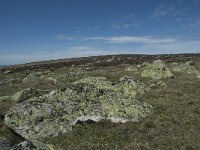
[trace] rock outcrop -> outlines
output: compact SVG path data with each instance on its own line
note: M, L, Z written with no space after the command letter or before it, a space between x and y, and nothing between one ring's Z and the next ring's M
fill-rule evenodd
M34 97L40 96L46 94L50 92L51 91L46 90L42 90L33 88L27 88L29 89L25 89L20 91L13 95L11 99L16 102L18 102L16 103L22 102L31 98Z
M103 77L90 77L90 79L85 79L80 80L73 85L67 88L63 91L57 90L53 91L48 94L38 97L32 98L23 102L17 104L10 109L7 113L5 117L5 124L7 125L23 137L27 139L34 140L40 140L47 137L56 136L63 133L71 131L73 126L77 121L82 120L89 120L98 121L102 119L108 119L115 122L137 121L151 114L153 110L151 106L146 103L136 100L132 94L124 94L123 90L116 91L114 87L118 85L112 85L110 81ZM135 83L130 79L126 77L119 80L119 87L122 87L122 85L134 85ZM126 84L130 80L132 81ZM128 93L130 92L128 89Z
M195 67L194 63L190 61L189 62L183 63L182 63L178 65L173 68L173 71L178 72L192 74L197 76L197 78L200 74L200 70L197 70Z
M142 68L141 73L141 77L148 77L154 79L169 78L170 78L174 77L170 70L169 69L164 62L164 61L160 60L158 60L154 61L155 62L149 64L148 62L144 68Z

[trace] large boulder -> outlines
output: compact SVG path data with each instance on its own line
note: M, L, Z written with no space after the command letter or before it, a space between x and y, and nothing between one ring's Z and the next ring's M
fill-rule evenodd
M123 76L125 77L121 77L117 83L113 83L109 81L108 81L106 77L87 77L79 80L74 83L78 83L87 84L93 85L98 88L101 89L113 91L120 93L121 93L125 96L128 96L135 97L138 92L140 93L144 93L144 84L139 82L139 81L133 79L132 77L128 76Z
M13 95L11 99L14 101L18 103L29 99L33 97L40 96L48 93L51 91L38 89L32 88L27 88L29 89L25 89L20 91Z
M157 60L152 63L148 64L146 64L146 65L143 69L142 67L141 73L141 77L148 77L154 79L169 78L170 78L174 77L170 70L169 69L164 62L164 61L161 60Z
M178 65L173 68L173 71L178 72L192 74L197 76L197 78L200 74L200 71L196 69L194 64L196 64L190 61L189 62L183 63L182 63Z
M139 93L143 94L145 92L144 88L145 90L145 86L144 84L139 82L139 81L133 79L133 78L129 76L125 76L121 78L120 78L119 82L116 86L115 84L115 87L117 91L121 91L124 95L128 96L135 97L137 93Z
M34 140L40 140L47 137L57 136L58 135L72 130L72 126L80 120L89 120L98 121L102 119L108 119L114 122L138 121L152 113L153 108L146 103L137 100L133 97L124 95L123 92L117 91L113 89L106 85L106 88L98 83L93 82L93 84L83 83L77 83L74 85L67 88L63 91L57 90L53 91L48 94L38 97L32 98L26 101L17 104L10 109L7 113L5 117L5 124L12 128L16 132L27 139ZM99 80L104 80L104 78L99 78ZM111 83L108 81L103 81L106 83Z

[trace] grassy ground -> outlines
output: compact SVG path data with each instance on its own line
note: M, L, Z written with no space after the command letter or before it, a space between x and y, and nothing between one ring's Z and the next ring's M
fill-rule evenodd
M49 143L57 144L64 149L83 149L87 150L91 149L117 149L142 149L140 150L149 149L174 150L178 149L189 150L195 150L200 149L200 103L200 95L199 91L200 87L200 80L196 80L196 79L186 75L184 76L180 76L175 79L168 80L166 88L162 88L158 87L151 90L144 95L139 98L143 100L155 107L155 113L151 116L139 122L134 123L116 124L109 122L104 121L99 123L87 124L80 124L75 126L72 132L66 134L56 138L49 140Z
M154 87L143 95L138 95L138 99L146 102L153 106L155 111L154 114L138 122L133 123L117 124L104 120L98 123L89 123L87 122L78 124L74 126L72 131L54 138L43 140L46 142L57 145L64 150L69 149L85 150L102 149L107 150L121 149L128 150L139 149L143 150L148 149L171 150L181 149L184 150L195 150L200 149L200 80L191 75L177 73L175 79L162 80L168 85L165 87ZM117 62L111 66L106 66L109 64L102 64L102 66L97 65L93 68L85 71L89 75L100 76L104 76L113 81L117 81L122 75L133 75L130 73L124 72L125 68L120 66ZM53 90L60 87L57 87L48 82L42 80L38 82L28 83L6 84L0 86L0 96L11 95L20 90L30 87ZM13 104L12 102L0 102L0 136L5 136L13 140L13 144L19 143L23 139L15 134L4 125L2 125L4 116L6 112ZM25 77L29 73L25 72L19 72L17 74L6 75L0 74L0 79L9 78L13 78L17 76L21 78ZM143 58L137 59L132 60L123 59L123 63L132 63L132 64L144 61ZM53 70L61 75L66 72L68 68L57 71ZM143 80L137 75L133 76L143 82L147 82L147 79ZM166 56L167 60L172 61L178 59L173 57L171 59ZM187 59L181 58L178 62L191 59L192 57ZM150 60L145 56L145 60ZM195 56L195 60L200 58Z

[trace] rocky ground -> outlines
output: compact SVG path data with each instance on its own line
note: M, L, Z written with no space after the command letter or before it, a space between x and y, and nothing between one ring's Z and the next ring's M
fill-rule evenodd
M200 89L200 54L180 54L178 55L127 55L105 56L58 60L57 61L41 62L19 65L3 67L0 68L0 150L42 149L46 150L59 149L63 150L68 149L153 149L200 149Z

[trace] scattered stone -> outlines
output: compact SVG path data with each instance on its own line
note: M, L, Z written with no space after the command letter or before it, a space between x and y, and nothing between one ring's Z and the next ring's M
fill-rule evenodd
M79 79L83 77L84 75L84 73L82 69L78 68L71 68L69 72L63 75L57 77L56 80L56 84L60 85L61 86L65 86L67 82L72 81L78 80Z
M35 73L30 73L28 76L23 79L23 83L30 82L34 82L38 81L39 78L37 74Z
M155 62L148 64L147 62L146 67L142 68L141 73L141 77L148 77L154 79L168 78L172 78L174 77L170 70L169 69L165 64L164 61L160 60L158 60L154 61Z
M111 56L113 57L107 59L107 60L104 61L106 62L112 62L115 58L115 56Z
M4 80L0 81L0 86L4 84L4 81L2 81Z
M47 77L45 75L41 75L40 78L41 79L45 79Z
M47 77L49 78L46 78L46 82L47 81L51 82L55 84L58 82L55 78L51 77Z
M40 96L48 93L51 92L47 90L43 90L32 88L27 88L29 89L22 90L18 92L12 96L12 100L18 103L21 102L25 101L26 100L31 99L29 98Z
M41 143L37 141L31 141L33 142L27 141L25 141L13 147L11 150L53 150L55 149L54 146L47 144Z
M125 71L128 71L134 73L138 73L138 68L136 66L132 65L132 66L127 67Z
M148 91L153 88L156 87L165 87L168 85L166 83L162 81L158 81L158 82L155 80L152 81L151 80L147 88L146 87L146 91ZM153 82L153 83L152 84L152 82Z
M14 72L10 70L7 70L2 73L4 74L9 74L14 73Z
M15 83L19 82L20 78L8 78L10 79L5 79L5 83L13 84L17 84Z
M98 88L101 89L113 90L114 88L111 82L106 79L108 78L104 77L85 77L87 78L83 78L75 82L75 84L83 83L85 84L89 84L93 85Z

